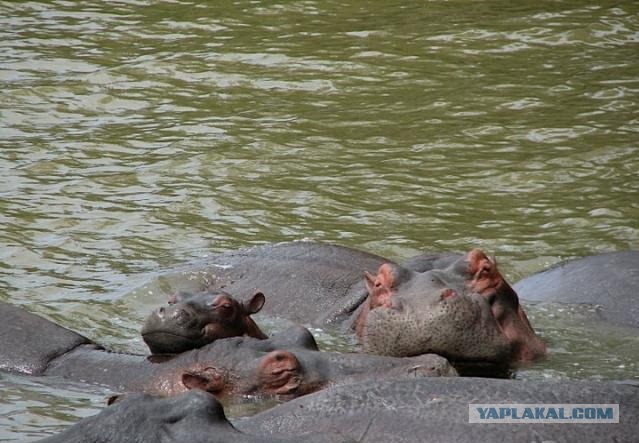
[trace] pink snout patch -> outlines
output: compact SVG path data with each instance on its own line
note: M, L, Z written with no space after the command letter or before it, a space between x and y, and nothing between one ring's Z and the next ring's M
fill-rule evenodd
M441 295L441 300L444 300L449 299L458 295L456 291L452 289L448 288L450 289L446 289Z

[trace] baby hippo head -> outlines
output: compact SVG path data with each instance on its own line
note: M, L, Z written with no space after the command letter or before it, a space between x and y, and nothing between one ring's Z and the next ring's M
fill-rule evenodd
M152 312L147 319L141 331L143 339L153 354L174 354L201 347L218 339L245 335L256 338L263 339L267 336L262 332L250 316L260 311L264 304L265 298L261 292L256 293L248 302L240 302L228 294L222 291L208 291L193 294L185 293L177 293L171 297L167 306L160 307Z

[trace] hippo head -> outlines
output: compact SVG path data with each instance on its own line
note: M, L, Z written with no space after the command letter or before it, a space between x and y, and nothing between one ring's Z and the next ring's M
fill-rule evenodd
M329 385L353 383L368 379L376 381L383 377L389 377L393 379L439 376L452 376L457 374L448 361L442 357L432 354L406 358L394 358L362 354L351 354L320 352L311 332L300 325L295 325L265 340L260 340L250 337L231 337L181 354L167 355L152 355L146 358L155 367L152 376L146 379L141 389L148 393L173 396L190 389L200 389L222 398L248 397L253 398L275 397L288 399L314 392Z
M353 383L369 379L376 381L385 376L393 379L458 375L448 361L442 357L432 354L400 359L368 355L319 352L315 341L309 330L297 324L266 340L257 340L246 337L238 337L221 340L192 352L197 353L188 366L180 366L177 372L179 383L178 391L195 388L204 390L222 398L232 396L269 397L288 399L311 393L330 385Z
M173 295L169 301L169 305L153 311L146 321L141 331L143 339L153 354L161 354L178 353L197 348L221 338L246 335L263 340L266 336L249 316L261 310L265 300L264 295L258 291L247 303L240 302L225 292L219 291L210 291L193 294L181 293Z
M181 383L185 389L201 389L221 398L232 396L281 397L296 397L316 390L327 382L326 375L316 370L317 345L310 331L301 326L294 326L269 339L260 341L245 337L238 337L219 341L195 351L197 355L192 364L179 370Z
M269 397L273 396L288 397L294 397L314 391L319 387L318 383L308 381L305 370L294 353L290 351L281 349L276 349L269 352L260 353L242 362L244 367L226 368L222 370L215 367L208 367L197 365L184 371L181 376L181 381L186 389L201 389L222 398L232 396L246 396Z
M213 441L226 441L241 442L254 440L245 440L227 419L222 406L215 397L200 390L193 390L171 398L157 397L146 394L135 394L113 397L109 399L110 406L104 409L97 415L85 418L56 436L43 440L51 443L58 442L96 442L101 441L113 443L153 443L167 440L194 443L209 443Z
M482 361L496 363L509 363L515 361L531 360L544 354L545 348L532 329L514 291L498 271L495 261L479 250L473 250L444 269L436 269L421 273L412 271L394 264L385 264L380 267L377 275L365 274L365 281L369 296L353 325L366 351L382 355L409 356L427 353L436 353L456 361Z

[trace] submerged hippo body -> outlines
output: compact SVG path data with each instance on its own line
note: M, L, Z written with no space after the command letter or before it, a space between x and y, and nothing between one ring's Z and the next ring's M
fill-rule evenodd
M276 395L294 397L318 390L330 385L386 377L400 378L457 374L444 358L434 355L427 355L406 359L357 354L320 353L311 333L301 326L293 327L272 338L262 340L250 337L235 337L218 340L206 346L173 356L150 357L109 352L85 338L26 311L0 301L0 313L7 321L0 323L0 358L4 370L38 375L63 377L69 379L106 386L118 391L174 395L196 387L221 397L240 396L265 396ZM45 331L53 333L33 340L34 331ZM35 341L39 342L36 349L29 349Z
M500 274L495 263L482 252L474 250L465 255L448 254L419 256L402 266L378 256L339 246L302 242L261 246L222 254L210 258L208 265L182 272L182 282L190 289L222 289L232 294L243 294L261 291L269 295L262 312L306 323L325 324L340 324L356 332L365 351L382 355L407 356L429 353L436 353L458 361L474 361L505 362L535 359L545 353L545 346L536 336L513 290Z
M282 440L271 437L261 437L244 434L235 429L226 418L222 405L211 395L199 390L194 390L172 398L159 398L141 394L131 396L103 410L97 415L85 418L61 433L39 441L43 443L132 443L182 442L197 443L271 443L296 441L289 439Z
M226 420L221 405L208 393L193 390L170 399L155 398L150 396L133 396L106 408L95 416L84 419L61 433L43 441L47 443L77 442L92 443L107 441L114 443L125 442L154 443L159 440L167 443L234 442L269 442L294 441L314 443L358 442L362 443L511 442L633 442L639 433L639 388L629 385L595 382L555 381L527 381L456 378L452 379L381 381L372 385L368 382L335 387L285 403L251 417L234 420L232 425ZM469 404L546 404L546 409L553 404L619 404L619 424L585 423L508 423L469 423Z
M513 286L522 299L540 302L552 302L574 304L590 304L600 306L598 312L604 320L620 325L639 327L639 251L626 251L601 254L561 263L539 273L523 279Z
M532 381L466 378L428 380L383 380L373 385L362 383L331 388L275 407L249 418L235 420L234 425L243 433L277 438L308 435L339 435L344 439L363 443L392 442L418 443L441 442L571 442L635 442L639 431L639 386L586 381ZM469 423L469 404L495 404L498 409L503 404L618 404L620 412L619 424L549 423L522 424ZM566 415L573 413L569 408Z

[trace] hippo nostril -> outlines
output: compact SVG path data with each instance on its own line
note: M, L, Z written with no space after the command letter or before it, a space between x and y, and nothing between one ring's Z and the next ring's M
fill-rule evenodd
M192 314L187 311L183 309L179 309L177 310L170 311L167 313L171 322L175 322L175 324L180 325L184 325L189 323L192 319Z
M185 310L181 309L173 310L173 311L170 315L175 318L180 317L184 317L188 316L188 314Z

